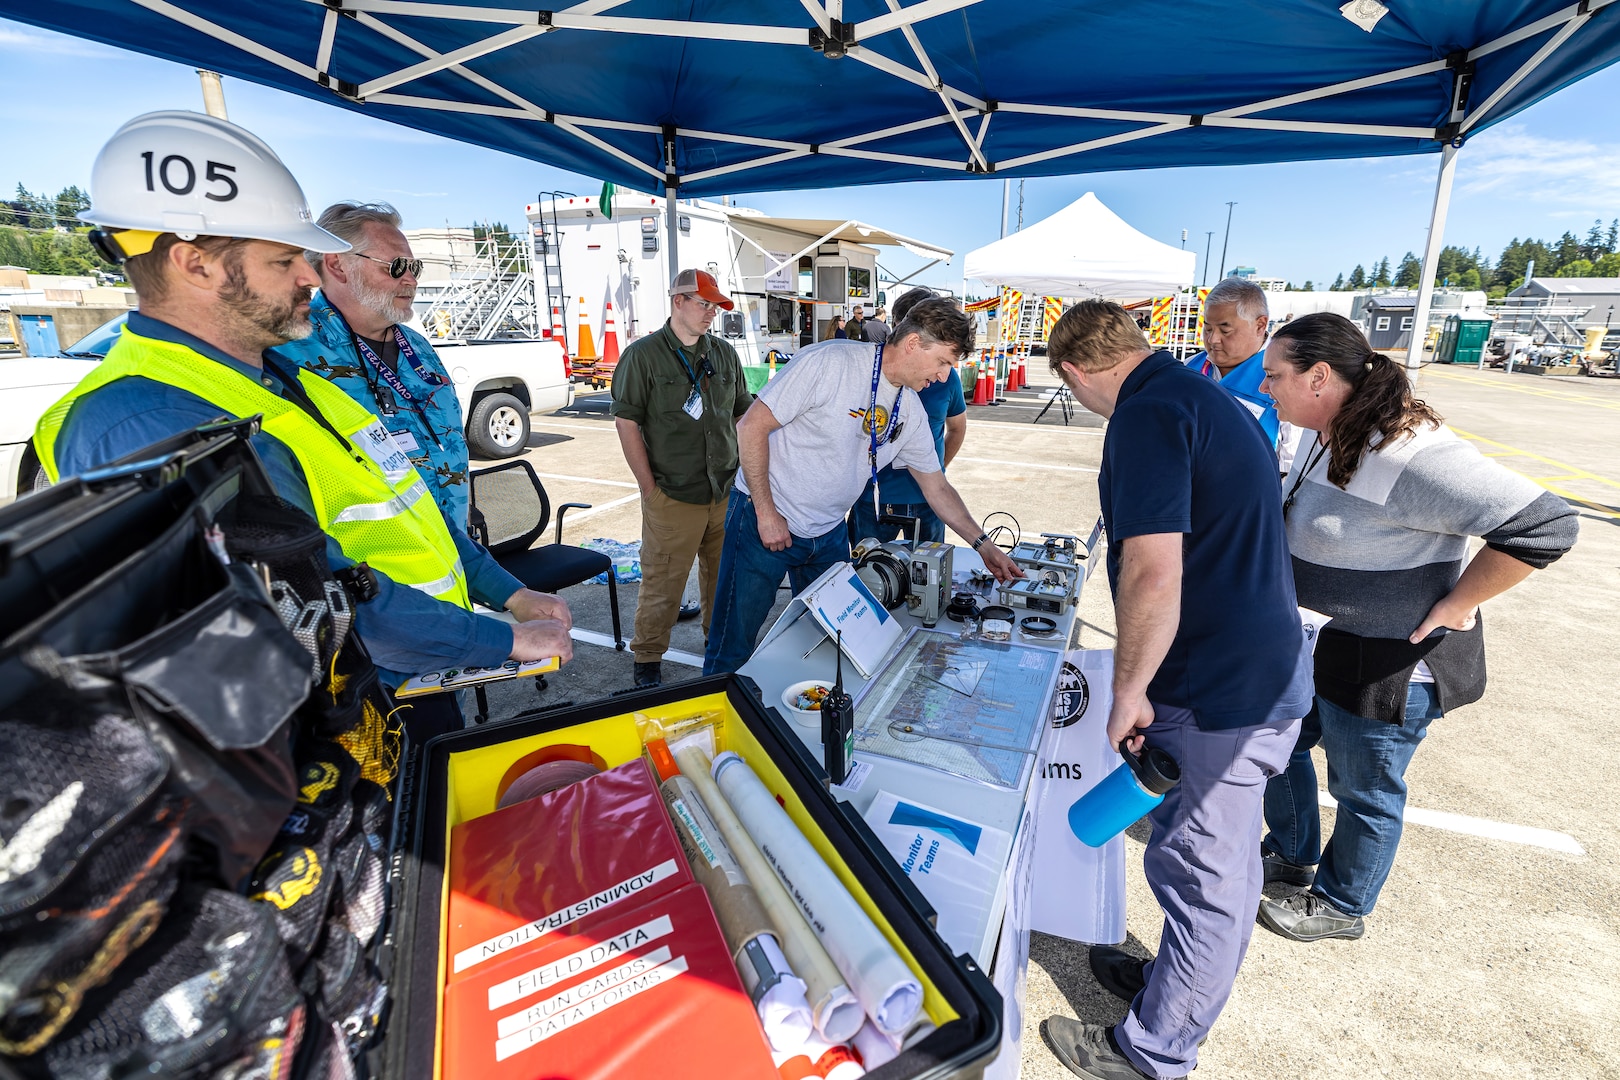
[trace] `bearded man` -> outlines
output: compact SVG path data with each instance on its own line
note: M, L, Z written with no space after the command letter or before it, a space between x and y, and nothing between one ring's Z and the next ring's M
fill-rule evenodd
M220 419L262 416L265 425L251 440L279 497L316 519L327 535L327 560L340 579L365 578L355 597L355 627L389 688L417 673L457 665L497 666L507 660L572 659L569 612L556 598L526 589L440 511L386 425L374 414L270 350L310 334L310 299L319 281L304 252L348 252L350 243L313 224L301 188L269 146L241 127L203 114L167 110L138 117L121 127L100 153L92 173L92 207L83 215L101 252L123 264L140 301L104 361L40 419L35 449L52 480L112 464L168 437ZM462 726L453 694L421 698L403 717L413 741ZM474 603L513 613L515 624L474 613Z

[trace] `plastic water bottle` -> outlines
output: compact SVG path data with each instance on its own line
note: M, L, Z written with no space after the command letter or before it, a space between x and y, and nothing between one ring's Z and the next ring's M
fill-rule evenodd
M1165 794L1180 781L1180 767L1171 755L1159 748L1145 747L1140 754L1131 754L1123 740L1118 748L1124 762L1071 806L1068 812L1069 827L1081 842L1094 848L1100 847L1141 818L1162 802Z

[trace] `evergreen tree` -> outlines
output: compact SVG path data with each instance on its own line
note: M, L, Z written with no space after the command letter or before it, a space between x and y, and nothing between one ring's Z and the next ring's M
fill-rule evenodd
M1345 288L1345 278L1342 272L1337 275L1334 283L1330 286L1330 291L1343 291Z
M1387 287L1392 285L1390 259L1385 255L1378 264L1375 273L1375 284L1382 287Z
M1595 220L1582 246L1581 258L1588 261L1595 261L1608 251L1601 220Z
M22 211L23 223L27 228L44 230L53 228L55 223L54 210L43 197L31 193L22 184L18 182L16 202Z
M55 196L53 207L56 223L72 230L80 226L78 215L90 207L90 200L87 194L75 184L65 188Z
M1306 280L1303 285L1301 291L1310 292L1316 291L1312 280Z
M1395 275L1394 284L1404 288L1417 288L1421 281L1421 263L1414 253L1408 251L1401 261Z
M1571 232L1566 231L1560 238L1553 250L1555 265L1546 267L1545 274L1552 277L1558 268L1581 257L1581 245Z
M1606 248L1609 253L1620 252L1620 218L1612 220L1606 236Z
M1367 287L1367 278L1365 270L1361 264L1357 264L1352 271L1348 280L1347 285L1348 289L1352 290L1358 290Z

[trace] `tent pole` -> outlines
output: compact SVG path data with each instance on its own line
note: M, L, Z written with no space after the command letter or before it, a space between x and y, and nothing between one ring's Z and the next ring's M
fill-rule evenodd
M669 279L672 287L675 278L681 270L678 251L678 216L677 205L678 187L672 184L665 187L666 207L666 226L669 268Z
M1441 248L1453 182L1457 149L1454 139L1443 147L1428 236L1423 259L1418 299L1413 319L1412 335L1406 360L1408 370L1420 367L1432 300L1437 262Z
M1010 178L1003 181L1000 237L1005 238L1007 234L1010 196Z

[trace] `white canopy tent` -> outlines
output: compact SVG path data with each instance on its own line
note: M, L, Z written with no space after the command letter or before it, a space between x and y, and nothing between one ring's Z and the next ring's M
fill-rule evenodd
M1089 192L1074 203L1023 230L966 254L964 275L992 285L1012 287L1027 294L1077 298L1102 297L1126 302L1167 295L1193 283L1195 254L1155 240L1133 228Z

